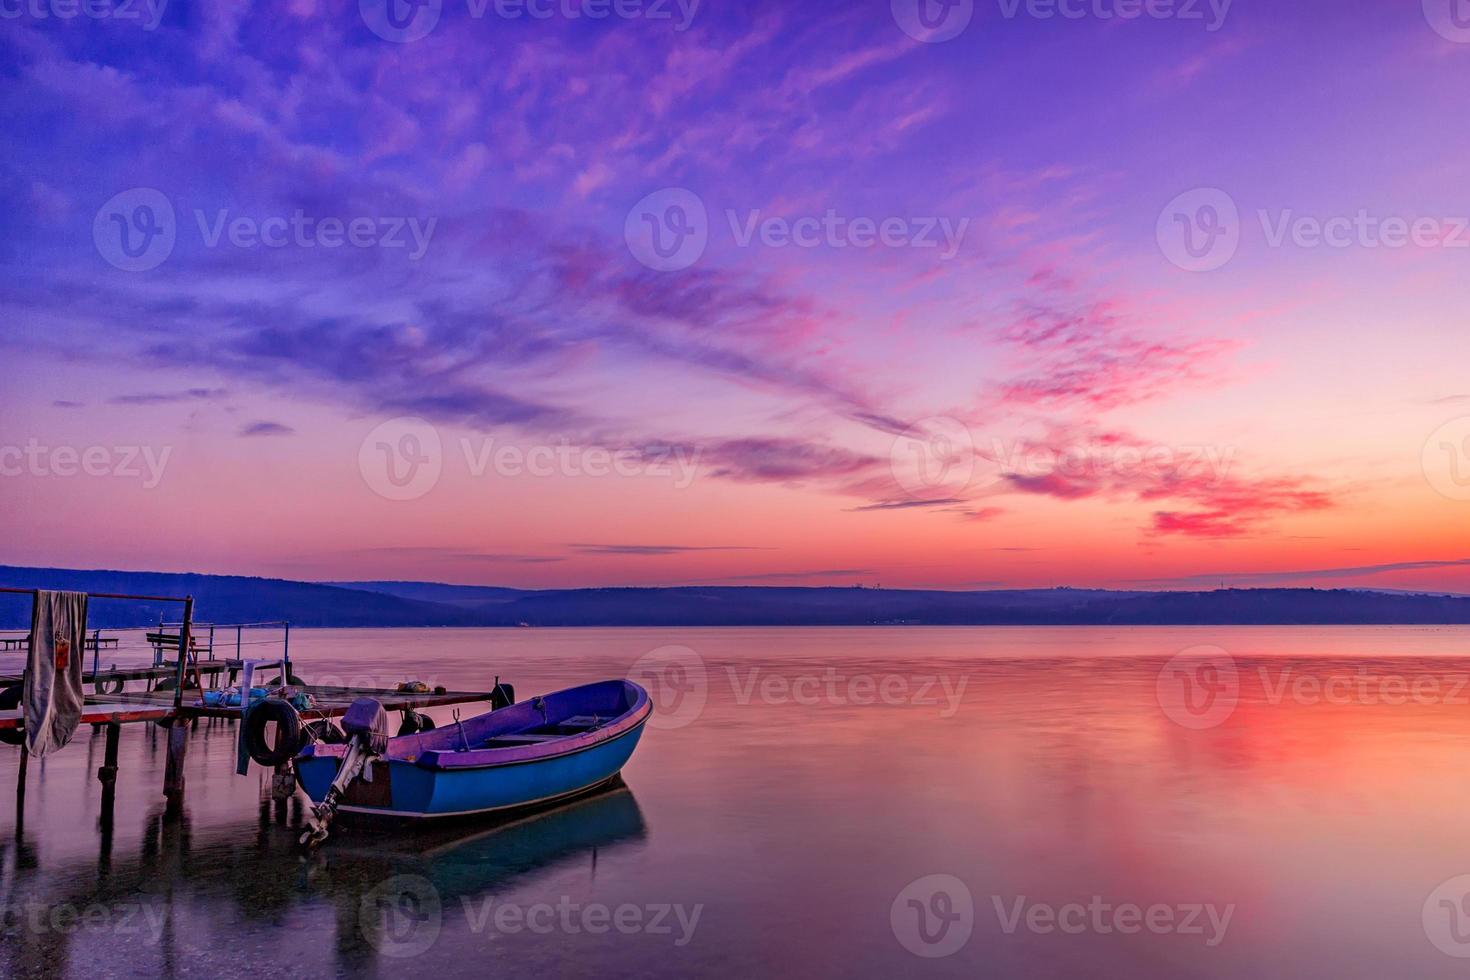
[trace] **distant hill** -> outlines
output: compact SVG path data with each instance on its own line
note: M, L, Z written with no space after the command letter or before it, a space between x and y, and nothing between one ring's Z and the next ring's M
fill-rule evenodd
M324 582L319 584L339 588L367 591L395 596L406 599L459 605L471 608L502 603L528 594L527 590L502 587L452 585L447 584L401 581L366 581L362 582Z
M1470 624L1470 597L1347 590L1285 589L1226 589L1213 591L1157 592L1074 589L962 591L874 589L850 587L702 587L535 590L392 581L315 583L235 576L8 567L0 565L0 586L195 596L198 620L220 623L285 619L298 626L825 626L891 624L922 625L1143 625ZM91 606L90 623L101 628L155 624L161 614L175 620L179 609L158 604L99 600ZM27 628L30 604L26 596L0 595L0 629Z
M413 600L377 592L285 580L235 576L29 568L0 566L0 586L171 596L194 595L198 622L230 623L284 620L300 626L395 626L478 625L476 617L453 606ZM161 616L176 622L182 611L178 604L99 600L89 605L89 625L102 628L156 624ZM31 600L26 596L0 594L0 629L29 629Z

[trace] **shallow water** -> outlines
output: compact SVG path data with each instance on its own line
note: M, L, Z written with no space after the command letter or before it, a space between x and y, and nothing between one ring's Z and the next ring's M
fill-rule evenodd
M0 976L314 975L472 977L516 969L549 976L734 974L1175 977L1462 975L1470 944L1470 862L1470 630L1431 628L870 628L850 629L292 631L291 652L307 681L387 685L412 677L453 688L488 689L499 674L523 696L635 671L661 707L624 775L626 787L488 831L464 828L407 837L344 829L310 862L292 850L300 804L276 810L259 770L235 777L232 726L201 724L189 744L186 814L163 817L163 741L153 725L124 728L115 816L110 830L99 823L101 737L84 728L68 748L30 769L23 824L11 804L18 753L0 749Z

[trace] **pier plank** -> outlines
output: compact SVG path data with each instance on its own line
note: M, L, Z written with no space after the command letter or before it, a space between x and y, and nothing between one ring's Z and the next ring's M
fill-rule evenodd
M377 698L389 712L423 709L490 701L490 692L406 693L388 690L360 689L330 687L314 688L308 686L303 688L317 703L302 715L310 720L341 717L360 696ZM174 715L173 692L135 692L112 695L96 695L88 698L82 713L81 724L133 723L164 720ZM240 719L240 707L196 705L184 704L179 713L184 717L209 717ZM23 728L24 715L20 710L0 711L0 731Z

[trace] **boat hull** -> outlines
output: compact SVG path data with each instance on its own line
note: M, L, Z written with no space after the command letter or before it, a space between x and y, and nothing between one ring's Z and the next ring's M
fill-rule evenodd
M373 764L373 783L362 787L366 792L349 794L339 810L348 813L414 820L493 814L568 799L597 788L619 774L638 744L644 726L640 725L622 735L589 748L541 760L462 770L431 770L398 759ZM337 772L338 759L330 757L304 758L297 760L299 782L315 803L323 799Z
M428 733L391 739L383 756L369 764L370 778L355 781L341 797L340 812L413 821L495 814L544 805L592 791L618 776L636 748L652 708L645 691L629 682L604 682L537 698ZM313 745L295 759L299 783L314 802L324 799L342 761L343 746ZM576 732L565 737L529 736L549 724L552 730ZM591 715L597 718L582 731L573 724Z

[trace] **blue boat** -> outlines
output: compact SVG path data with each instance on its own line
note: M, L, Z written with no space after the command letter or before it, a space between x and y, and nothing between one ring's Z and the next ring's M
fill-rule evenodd
M359 701L342 721L351 741L345 745L312 744L295 759L299 783L314 802L322 839L333 812L415 821L500 813L575 797L604 785L618 775L636 747L653 708L646 690L633 682L614 679L540 696L427 732L388 739L385 712L375 701Z

